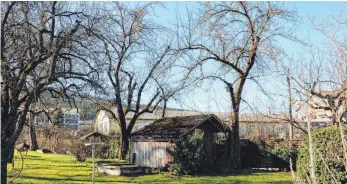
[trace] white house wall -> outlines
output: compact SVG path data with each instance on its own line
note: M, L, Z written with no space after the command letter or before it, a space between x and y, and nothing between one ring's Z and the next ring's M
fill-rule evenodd
M311 118L313 122L331 122L331 118L332 114L330 110L327 110L315 108L311 108L311 113L312 117ZM308 104L307 102L301 101L297 101L295 105L296 111L296 118L299 120L303 121L307 121L308 109ZM309 103L311 106L316 107L330 107L325 99L321 99L317 97L314 96L310 99Z
M95 130L103 134L107 135L111 132L109 131L110 125L110 118L107 116L105 111L99 111L99 113L97 115L95 123Z
M100 110L97 114L95 121L95 130L106 135L112 134L119 131L120 130L119 126L115 120L109 117L109 116L106 111L102 110ZM155 120L143 120L140 117L134 126L133 131L135 131L139 129L139 128L143 128L146 124L147 125ZM127 124L130 123L130 119L126 119Z

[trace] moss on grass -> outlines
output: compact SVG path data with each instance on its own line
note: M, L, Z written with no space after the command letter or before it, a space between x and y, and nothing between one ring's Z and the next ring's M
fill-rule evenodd
M15 181L16 184L80 184L91 183L92 166L90 158L84 163L77 162L72 156L55 154L42 154L35 152L28 152L28 156L24 156L24 168L20 178ZM112 176L98 173L96 176L96 183L173 183L236 183L291 183L291 178L290 173L284 172L261 172L247 171L245 172L240 172L234 175L220 176L175 176L167 173L161 174L146 175L134 177L116 176ZM8 169L9 171L12 165L8 164ZM12 175L10 171L8 175Z

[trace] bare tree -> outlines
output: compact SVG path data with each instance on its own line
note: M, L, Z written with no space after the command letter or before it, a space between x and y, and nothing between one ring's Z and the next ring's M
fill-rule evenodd
M36 132L36 128L39 124L39 122L42 126L46 126L53 122L53 114L61 108L61 101L64 97L68 99L75 100L75 99L70 96L65 97L67 96L56 94L50 94L50 91L44 91L38 96L37 97L34 93L34 98L32 103L29 109L29 116L27 119L28 123L25 122L25 125L29 127L30 147L31 150L35 150L39 149L39 146L37 140ZM70 104L71 108L74 104L72 101Z
M139 4L132 7L126 3L115 2L100 7L105 13L99 28L89 31L100 40L96 45L100 48L99 52L105 66L102 81L105 90L96 92L96 100L94 100L101 110L107 111L119 124L121 135L120 150L119 159L125 159L129 148L129 137L135 124L140 116L146 113L151 113L158 108L159 104L163 102L165 107L168 99L183 88L188 80L183 80L178 70L174 71L172 67L179 56L175 50L171 47L172 39L168 35L169 32L163 27L150 20L152 4ZM131 117L128 123L126 117Z
M269 61L273 60L273 56L280 52L280 48L273 42L276 37L283 37L291 39L292 31L283 25L296 19L296 13L285 9L279 4L267 2L224 2L222 3L204 3L200 16L195 22L195 24L189 23L183 29L188 30L182 36L182 43L186 44L184 48L194 51L198 51L199 57L198 61L190 68L197 68L210 60L214 63L212 75L204 73L203 79L215 79L221 81L227 86L230 98L230 103L232 108L230 114L232 133L232 164L235 169L240 165L239 124L239 114L242 97L242 92L245 86L247 79L253 79L262 74L269 65Z
M64 94L68 90L76 90L87 83L94 83L93 79L97 77L96 72L93 68L92 64L85 58L86 49L84 40L88 40L82 32L81 25L86 15L82 13L81 5L77 4L72 5L65 2L1 2L1 66L2 74L1 97L1 173L2 183L6 183L7 172L6 163L15 143L23 128L31 105L35 98L45 91L49 91L51 94L60 95Z
M295 90L299 92L308 99L303 104L303 106L309 108L312 113L307 115L307 117L310 121L313 115L318 119L322 119L321 115L322 115L329 119L332 124L339 127L343 149L344 165L346 171L347 169L347 148L346 139L344 131L344 126L347 121L347 111L346 107L347 89L347 77L346 73L347 59L347 36L345 32L347 25L346 12L342 10L338 17L328 16L325 21L318 22L314 19L311 20L316 30L318 30L322 35L324 39L324 43L312 48L308 51L312 54L307 57L303 56L299 58L303 66L293 78L297 86ZM310 179L315 183L314 172L312 167ZM323 114L318 112L323 112Z

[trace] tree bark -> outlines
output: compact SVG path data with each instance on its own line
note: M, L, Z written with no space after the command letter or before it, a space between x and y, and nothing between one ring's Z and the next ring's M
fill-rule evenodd
M240 166L241 166L240 151L240 147L239 128L239 114L238 116L239 111L238 108L236 109L234 109L231 114L231 127L232 135L231 144L232 156L231 154L232 160L232 169L236 169Z
M129 142L128 135L129 134L126 133L122 134L122 136L120 142L120 149L118 157L118 159L123 160L127 159L126 158L127 153L128 155L129 146Z
M1 152L1 184L6 184L7 182L7 159L8 155L4 152L6 151L2 149Z
M15 133L15 123L8 123L10 122L14 122L14 119L16 119L16 118L12 118L6 114L2 112L1 123L2 127L1 128L1 174L1 184L6 184L7 182L7 163L11 163L13 155L13 150L15 142L16 139L11 139L11 136L14 131ZM6 125L8 126L3 126Z
M226 169L225 172L228 173L230 172L230 166L232 165L231 161L232 163L232 144L231 146L232 140L232 133L231 131L225 134L227 139L226 142L225 148L226 152L226 163L222 165L226 168L223 169Z
M8 132L2 132L1 145L1 184L6 184L7 182L7 163L11 163L13 158L13 156L14 146L15 142L10 140L8 134L10 133Z
M229 89L229 93L232 106L232 110L230 114L231 128L231 138L232 136L231 143L231 157L229 161L231 162L230 165L232 169L236 169L241 166L240 152L240 148L239 127L239 112L241 100L242 89L246 79L242 78L238 83L237 87L234 91L234 89L232 85L233 84L227 83Z
M167 103L168 100L166 99L164 99L164 104L162 114L162 118L165 118L166 109Z

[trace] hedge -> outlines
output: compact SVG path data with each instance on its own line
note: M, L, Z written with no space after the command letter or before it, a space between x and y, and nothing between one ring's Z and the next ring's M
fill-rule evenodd
M347 183L347 173L344 167L343 161L344 161L342 141L338 127L331 127L319 129L312 131L312 136L314 152L314 167L317 183L335 183L334 178L340 183ZM297 162L296 164L297 168L297 174L304 183L309 183L308 179L310 175L309 168L309 164L310 158L308 148L309 146L307 137L304 144L299 151Z

